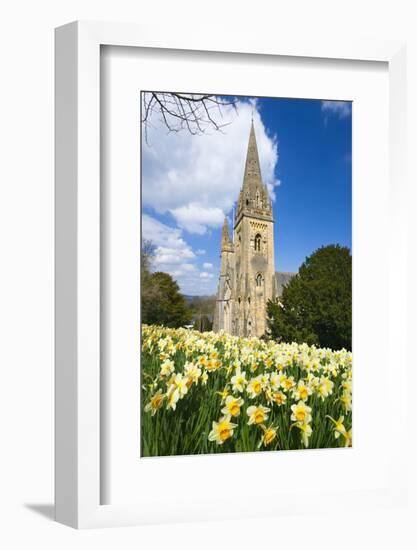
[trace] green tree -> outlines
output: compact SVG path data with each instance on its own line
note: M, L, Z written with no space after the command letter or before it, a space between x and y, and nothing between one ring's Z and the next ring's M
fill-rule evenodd
M141 314L142 322L148 324L150 323L149 318L155 303L159 302L161 299L161 293L158 287L152 284L152 278L151 269L155 254L156 248L154 244L149 240L144 239L142 242L141 259Z
M162 272L155 272L150 275L149 283L154 293L154 299L148 306L146 313L146 321L143 319L145 323L163 325L169 327L176 328L188 323L191 318L191 311L187 306L184 297L180 294L178 285L175 281L169 274Z
M208 316L203 314L199 314L196 319L194 323L194 329L199 331L202 332L211 331L212 329L213 324L209 317Z
M299 273L284 287L281 298L268 302L268 324L270 337L279 341L313 344L334 349L346 348L351 351L352 297L352 261L349 249L338 245L328 245L320 248L307 258L300 268Z

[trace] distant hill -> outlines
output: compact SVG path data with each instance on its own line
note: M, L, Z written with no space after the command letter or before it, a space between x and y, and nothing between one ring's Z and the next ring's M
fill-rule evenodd
M197 296L183 294L183 296L187 303L190 304L194 303L200 300L200 301L211 300L215 300L215 295L195 295Z

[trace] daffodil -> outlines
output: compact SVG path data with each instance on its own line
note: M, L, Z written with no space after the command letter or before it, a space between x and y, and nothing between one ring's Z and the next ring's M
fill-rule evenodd
M344 416L340 416L338 420L337 421L327 414L326 417L330 419L334 425L334 433L335 439L339 439L340 435L345 435L346 433L346 429L343 423L344 421Z
M251 379L248 384L246 390L248 394L252 399L258 396L262 391L262 380L261 376L258 376L258 377Z
M237 398L230 395L228 397L227 395L225 402L225 406L221 411L222 413L226 415L230 415L234 417L236 417L240 415L240 409L244 402L242 398Z
M301 434L301 439L305 448L309 447L309 438L311 437L312 433L312 429L310 424L306 423L297 423L296 425L299 430L300 430Z
M144 408L145 412L147 412L151 411L151 415L154 416L158 409L160 409L163 403L165 395L162 395L162 391L160 388L152 397L149 403Z
M239 367L236 371L235 375L231 377L231 382L233 391L241 393L243 392L246 384L247 384L246 377L246 372L242 372Z
M180 395L178 389L176 389L172 384L169 389L167 393L167 409L171 409L175 411L177 403L180 398Z
M292 414L290 419L297 422L305 423L309 423L311 420L311 407L307 406L304 402L300 400L297 404L293 404L291 407Z
M247 408L247 414L249 418L248 425L255 424L261 424L267 420L270 409L267 407L260 405L258 406L251 406Z
M259 442L258 447L259 449L262 445L266 446L270 445L276 438L278 429L278 426L271 426L267 428L262 423L260 427L261 427L263 431L263 435L260 442Z
M274 393L273 393L272 397L274 402L279 406L280 406L286 403L287 399L287 397L283 392L279 391Z
M211 441L216 441L217 445L222 445L226 440L233 436L233 432L237 425L238 424L231 423L231 415L225 415L217 422L213 421L212 425L212 429L207 438Z
M182 375L181 373L177 373L172 382L171 385L175 387L178 391L180 397L184 397L188 391L188 384L187 386L188 379L187 377Z
M343 434L345 441L345 447L352 447L352 429L350 429Z
M174 367L174 363L172 360L166 359L162 364L160 370L160 375L163 379L169 376L173 373L175 369Z
M290 377L283 377L285 378L281 381L281 385L283 389L287 390L291 390L295 385L294 377L292 376L288 376Z
M333 390L334 384L330 379L324 376L320 377L320 382L317 390L319 395L323 400L327 397L332 394Z
M293 389L293 398L298 401L300 400L305 401L307 401L308 397L312 394L312 391L310 387L302 380L301 379L298 383L297 387Z
M201 369L196 365L192 363L186 363L184 367L184 373L192 383L197 383L201 375Z

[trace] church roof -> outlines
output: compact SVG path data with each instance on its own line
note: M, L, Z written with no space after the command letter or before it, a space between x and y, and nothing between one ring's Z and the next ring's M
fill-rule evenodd
M289 282L297 273L293 272L275 272L276 286L276 292L278 296L281 296L282 294L283 289L284 285L288 284Z

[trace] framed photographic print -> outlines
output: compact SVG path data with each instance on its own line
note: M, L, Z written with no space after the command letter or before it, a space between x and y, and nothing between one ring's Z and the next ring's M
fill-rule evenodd
M396 293L397 280L405 277L405 263L398 245L403 229L402 207L404 122L403 87L405 77L403 44L383 42L329 44L278 42L264 38L249 43L244 35L216 40L202 33L184 38L127 25L76 22L56 30L56 519L77 528L182 520L248 517L285 513L301 500L317 509L397 505L404 497L405 481L401 473L403 435L395 448L384 446L388 431L401 424L403 411L380 407L389 394L390 365L395 361L399 392L405 391L405 362L397 345L405 322L405 304Z
M141 370L142 380L141 457L352 446L352 361L351 316L352 308L351 233L351 101L224 96L213 94L143 91L141 96L142 116L142 276L141 307L142 335ZM287 184L279 180L276 174L289 173ZM276 272L275 257L281 270Z

